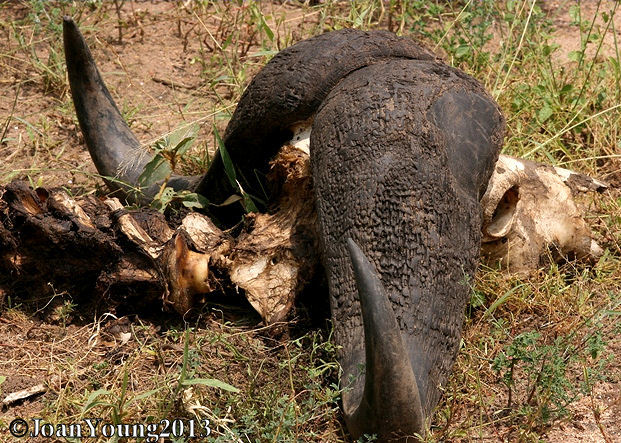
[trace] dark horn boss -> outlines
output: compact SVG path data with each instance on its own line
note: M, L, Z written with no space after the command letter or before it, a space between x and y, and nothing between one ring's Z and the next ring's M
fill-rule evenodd
M282 144L291 138L294 125L312 120L310 144L312 174L320 226L322 262L328 278L332 316L342 375L344 417L352 437L375 433L380 441L413 442L424 433L456 358L469 291L468 280L474 275L479 255L481 218L479 201L485 191L497 159L504 135L504 120L497 104L477 81L457 69L445 65L415 41L383 31L366 32L346 28L304 40L278 53L248 85L226 130L224 142L244 189L250 192L259 188L258 179ZM124 192L138 185L138 178L149 159L139 155L140 144L126 125L100 76L85 41L71 18L64 18L65 52L71 89L79 123L99 174L120 179L108 181L111 188ZM176 189L192 189L217 205L234 193L218 152L204 177L173 176L169 185ZM216 210L211 214L225 224L236 220L242 212ZM143 188L139 201L152 199L160 185Z

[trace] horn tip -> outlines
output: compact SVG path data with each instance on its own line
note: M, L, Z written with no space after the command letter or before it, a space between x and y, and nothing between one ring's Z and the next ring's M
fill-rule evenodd
M381 297L377 297L378 291L383 293L383 289L375 268L357 243L351 238L347 238L347 248L351 261L355 279L359 290L359 296L362 303L370 309L377 303L381 303Z
M63 16L63 26L65 29L70 28L74 28L77 26L76 25L72 17L67 15Z
M348 237L346 241L349 252L355 251L357 248L359 251L359 247L351 237Z
M65 52L67 57L67 52L71 52L71 48L76 46L82 39L82 37L78 27L72 17L67 15L63 17L63 38L65 46Z
M349 236L346 241L347 243L347 248L350 256L352 260L355 264L359 266L366 261L366 257L356 242Z

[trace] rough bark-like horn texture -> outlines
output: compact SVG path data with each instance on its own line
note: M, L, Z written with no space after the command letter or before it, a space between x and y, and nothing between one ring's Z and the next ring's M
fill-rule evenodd
M257 178L267 173L270 159L274 156L283 143L291 138L290 128L294 123L311 118L331 89L344 77L356 70L383 60L394 58L434 60L434 56L411 39L403 38L386 31L365 32L352 29L344 29L305 40L281 51L257 74L243 94L231 120L228 125L223 139L228 153L237 169L241 184L247 192L260 194L261 190ZM234 192L225 174L219 151L213 161L210 169L196 190L215 203L219 203Z
M461 72L434 61L403 60L393 59L354 71L334 87L317 112L313 124L310 147L313 176L323 249L323 261L328 278L336 343L340 345L338 357L343 369L342 383L353 380L351 388L343 393L343 407L347 418L355 411L362 416L372 415L375 408L364 395L365 377L358 369L366 366L366 374L374 371L378 360L365 354L364 328L357 288L345 241L351 237L376 269L383 287L391 303L416 380L425 423L440 398L442 384L446 382L458 350L465 306L469 295L468 279L473 276L479 255L480 225L479 197L485 189L497 158L504 130L504 122L498 107L478 83ZM355 437L362 431L379 434L388 442L397 429L385 428L359 429L358 424L348 419L348 426ZM419 418L405 415L390 418L390 422L412 423L401 430L407 433ZM393 384L381 387L396 394L405 387L396 379ZM466 174L459 171L464 167L469 168Z
M140 201L150 201L159 189L159 184L154 184L136 194L128 192L137 187L139 178L150 158L140 147L140 144L123 119L116 105L103 81L84 39L71 17L64 17L63 28L64 48L70 86L78 120L91 156L99 173L105 177L115 177L107 182L111 189L123 191L131 197ZM184 189L193 189L200 177L172 176L167 185L177 190ZM127 188L123 183L131 185Z
M357 409L353 411L346 410L345 415L352 434L356 437L366 433L373 434L380 430L379 438L405 441L416 434L424 434L424 419L417 384L394 312L375 269L354 241L349 238L347 244L356 282L363 320L366 364L365 383L361 400Z

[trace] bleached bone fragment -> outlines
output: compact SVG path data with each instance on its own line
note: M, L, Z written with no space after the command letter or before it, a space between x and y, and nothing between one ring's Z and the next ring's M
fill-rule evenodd
M483 219L482 255L489 263L498 263L512 271L519 272L536 269L544 265L550 256L556 261L575 258L594 262L604 252L595 241L580 209L573 198L577 192L602 191L608 187L606 183L569 170L508 156L500 155L486 193L482 199Z

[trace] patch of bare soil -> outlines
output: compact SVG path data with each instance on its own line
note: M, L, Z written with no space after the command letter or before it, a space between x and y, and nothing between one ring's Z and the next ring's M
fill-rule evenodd
M229 86L213 87L202 82L201 78L214 78L227 73L212 67L225 65L210 48L222 43L217 39L220 24L216 15L207 23L180 17L176 12L179 2L128 2L123 9L123 19L131 25L123 28L121 40L113 7L106 8L104 13L83 15L80 24L108 87L139 139L146 144L186 122L201 120L204 127L198 139L207 140L196 152L213 151L211 126L215 124L222 133L226 122L226 113L234 109L233 90L242 86L258 69L259 59L251 54L261 48L250 45L242 61L246 67L242 78L231 79ZM5 182L13 178L30 178L35 185L56 186L65 185L74 190L87 190L102 186L82 141L64 78L58 80L32 62L36 58L44 63L54 56L49 48L63 49L59 42L33 34L23 49L16 46L10 26L0 30L0 53L10 54L0 67L0 133L9 120L5 137L10 141L0 146L0 180ZM138 341L123 342L122 332L104 334L95 323L87 326L52 324L11 312L0 315L0 361L7 378L0 386L3 399L6 394L42 383L51 385L45 393L2 407L0 421L8 422L14 417L35 417L51 398L64 395L65 390L93 389L92 381L98 374L98 365L123 363L125 357L140 348ZM557 443L621 441L621 366L618 361L611 367L608 380L594 385L593 393L570 406L571 417L547 432L547 441ZM568 8L576 2L548 0L539 3L552 15L556 28L553 39L561 46L556 56L562 64L571 52L580 50L580 35L569 19ZM182 360L182 342L166 343L168 353L149 355L137 372L163 372ZM17 1L0 4L0 16L10 24L28 13L27 7ZM286 4L274 6L293 23L306 23L299 9ZM596 14L598 1L580 1L585 19ZM601 57L615 54L615 41L607 37L600 51ZM140 335L143 344L153 340L158 330L149 324ZM611 336L610 351L621 356L621 339ZM228 354L214 351L214 366L222 365ZM206 26L216 37L212 40L197 37L206 35L201 26ZM601 2L600 9L611 9L615 2L608 0ZM617 14L614 21L616 29L621 29L621 14ZM587 49L588 55L597 49L591 45ZM244 371L242 365L230 373ZM602 28L607 25L599 19L598 23Z
M567 420L560 423L547 434L547 441L551 443L579 443L583 442L592 443L609 443L621 441L621 362L618 358L612 362L605 374L608 380L595 383L590 394L583 397L569 406L570 416ZM621 355L621 338L615 335L610 337L607 346L607 355Z
M243 65L243 72L229 72L228 65L236 60L224 60L216 50L233 30L215 14L204 20L179 11L179 2L126 2L121 13L123 26L120 35L116 13L112 4L106 5L95 13L86 10L79 19L80 26L111 94L139 140L146 146L185 123L199 121L202 127L199 137L203 144L194 148L198 157L214 150L212 124L223 132L230 112L234 110L235 102L231 99L258 70L262 59L254 54L262 49L252 38L252 26L240 23L248 28L248 41L241 54L235 55ZM68 185L75 189L81 186L86 190L101 185L83 142L75 116L64 72L59 66L64 63L60 33L36 34L30 29L24 32L31 37L22 48L13 41L16 30L6 27L0 42L1 51L10 55L3 58L0 70L0 82L3 92L0 97L0 133L10 115L17 117L10 120L5 137L10 141L0 146L0 180L6 182L13 178L30 178L34 183L49 186ZM297 6L272 5L270 11L274 17L285 17L294 25L308 23L316 17L306 17ZM28 5L10 1L0 7L0 13L6 23L21 19L29 13ZM232 74L237 76L215 86L210 84L211 80ZM275 35L277 45L288 46L288 42ZM196 166L186 165L193 173L200 173Z
M570 60L569 56L571 52L581 51L583 41L589 33L593 35L600 34L613 29L617 32L606 32L601 47L596 43L591 42L586 46L585 55L587 59L591 59L597 54L600 58L615 57L618 52L618 33L621 28L621 14L615 12L610 21L605 23L602 13L610 14L610 11L618 10L618 2L611 0L600 1L596 0L589 0L578 2L570 0L553 0L540 2L542 9L548 13L553 22L555 30L552 35L553 42L560 46L554 54L555 59L560 65L567 64ZM590 25L585 27L585 33L581 35L580 29L569 14L569 7L579 8L580 13L576 16L585 24L593 23L592 28Z
M165 2L154 2L147 4L138 4L128 15L128 20L134 19L135 26L125 28L120 43L113 17L85 16L81 25L105 81L122 112L131 117L129 122L139 139L146 142L176 128L182 121L204 115L202 109L209 109L211 98L175 84L190 85L199 90L200 63L192 63L199 46L195 40L185 52L183 40L175 36L171 29L171 13L175 5ZM90 188L99 181L90 178L96 171L84 146L65 83L52 90L47 89L41 79L42 73L33 63L33 57L44 62L50 58L50 47L63 51L59 34L53 34L52 39L34 35L31 45L32 55L13 47L2 50L15 52L15 56L8 60L0 82L6 85L0 101L0 116L14 115L20 118L11 120L6 136L11 141L0 148L0 156L8 167L0 171L5 175L17 170L16 177L31 177L44 185L83 185ZM28 12L17 3L0 9L5 16L18 18ZM94 25L98 31L96 38L88 29ZM174 106L185 109L183 113L169 109ZM54 141L52 150L49 142L50 138ZM61 51L58 62L63 64Z

